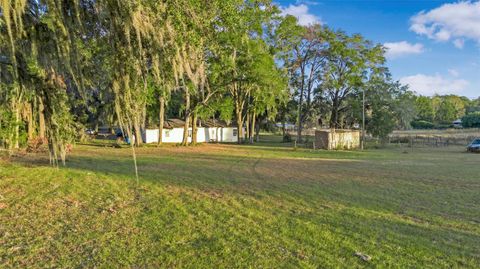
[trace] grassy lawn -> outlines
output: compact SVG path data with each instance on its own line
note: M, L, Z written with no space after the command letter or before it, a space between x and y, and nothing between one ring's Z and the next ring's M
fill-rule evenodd
M107 148L97 145L78 145L70 157L67 166L58 170L48 167L48 161L43 155L27 155L9 162L0 160L0 268L35 267L110 267L264 268L334 268L341 267L456 268L480 268L480 154L466 154L463 148L425 148L405 151L397 148L370 150L363 152L333 152L293 149L270 140L253 146L221 145L204 145L186 148L171 146L138 148L140 184L135 186L129 148ZM356 251L371 256L371 261L364 261L356 255Z

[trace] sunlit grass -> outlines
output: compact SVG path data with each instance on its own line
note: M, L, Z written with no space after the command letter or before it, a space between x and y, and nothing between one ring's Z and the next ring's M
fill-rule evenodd
M230 267L305 268L332 267L420 267L442 268L463 267L478 268L480 264L480 155L465 153L463 148L430 148L407 150L396 148L358 152L312 151L278 143L275 137L265 137L267 141L253 146L221 145L203 145L185 148L168 145L158 148L151 146L139 149L140 186L135 185L129 148L117 149L83 145L77 146L66 167L59 170L48 167L40 156L30 155L0 164L0 267L198 267L207 268ZM371 260L366 262L355 256L356 251L371 256Z

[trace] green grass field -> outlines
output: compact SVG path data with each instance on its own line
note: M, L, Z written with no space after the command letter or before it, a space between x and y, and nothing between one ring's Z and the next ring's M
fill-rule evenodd
M48 159L42 155L25 155L10 161L0 161L0 268L49 267L62 268L95 267L104 268L127 267L246 268L334 268L357 267L430 268L480 268L480 154L466 154L464 148L452 147L405 150L397 148L370 150L363 152L331 152L294 149L271 142L248 146L226 145L204 145L186 148L171 146L138 148L140 184L135 184L129 149L106 148L99 145L77 145L65 168L58 170L48 167ZM356 251L371 256L371 261L364 261L356 255Z

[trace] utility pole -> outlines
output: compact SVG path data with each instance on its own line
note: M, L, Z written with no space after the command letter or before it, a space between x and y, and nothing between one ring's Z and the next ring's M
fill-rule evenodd
M362 131L361 146L361 150L364 150L365 136L365 88L363 88L362 93L363 96L362 101Z

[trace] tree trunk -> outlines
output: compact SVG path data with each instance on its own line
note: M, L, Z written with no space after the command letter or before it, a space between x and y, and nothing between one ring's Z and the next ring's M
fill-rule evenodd
M191 143L192 145L196 145L197 143L197 130L198 132L197 123L197 115L194 111L192 114L192 134Z
M182 145L184 146L188 146L188 142L189 124L191 114L190 109L190 95L187 88L185 88L185 113L184 118L185 120L183 138Z
M330 128L336 129L338 126L338 110L335 105L332 108L330 120Z
M1 147L5 148L6 144L5 146L5 142L6 141L2 140L2 144L1 142L0 147ZM0 121L0 131L2 128L2 121Z
M141 124L139 119L137 118L136 118L134 123L135 135L134 142L137 147L141 146L143 143L143 139L141 130ZM134 137L130 138L133 139L133 138ZM130 142L133 143L133 141Z
M38 109L39 119L39 137L43 140L45 140L46 134L45 116L44 111L44 106L43 101L40 97L39 100Z
M303 111L303 107L302 109L304 95L305 89L305 68L302 64L301 67L301 78L300 93L298 106L297 125L297 142L300 143L302 142L302 130L303 126L302 125L303 117L302 113Z
M251 119L251 114L247 112L245 125L246 127L246 129L245 140L249 142L247 143L251 143L250 140L251 134L251 130L250 126L251 124L250 117Z
M338 112L340 104L338 103L340 103L338 95L336 92L335 97L332 101L332 107L330 121L330 128L337 129L339 126L339 122L338 124L339 119L339 115Z
M252 131L251 129L250 143L253 144L254 140L254 132L256 131L256 117L254 113L252 113L252 122L251 127ZM256 138L255 140L258 140L258 133L255 137Z
M242 111L237 106L236 110L237 126L238 130L237 128L237 143L240 144L242 143L243 139L243 126Z
M241 144L243 140L243 108L242 103L239 96L240 90L238 85L232 85L235 89L236 95L234 95L235 101L235 110L237 125L237 144Z
M107 117L108 127L109 125L109 130L110 134L114 135L115 134L116 134L117 129L113 127L116 125L118 125L113 115L115 115L115 113L113 112L111 112L111 115Z
M20 107L18 103L17 102L15 109L15 124L16 122L15 129L15 139L14 148L17 149L20 147L19 144L19 140L20 128L19 130L20 124L20 119L21 121L20 112Z
M162 142L163 136L163 130L165 110L165 99L162 94L159 98L159 106L160 104L159 111L159 128L158 141L158 145L161 145L163 141Z
M34 138L35 130L35 126L33 114L33 107L32 103L28 103L27 110L28 131L28 139L30 140Z
M297 129L297 142L300 143L301 143L302 139L302 130L303 128L301 120L299 118Z
M346 128L345 127L345 117L344 113L340 113L342 114L339 114L338 118L337 122L338 120L337 128L342 129Z
M139 124L141 128L141 129L145 130L146 129L147 117L147 111L146 104L143 104L142 107L142 111L140 120L140 124Z
M303 127L302 125L303 117L302 112L303 94L303 90L302 88L300 95L298 107L298 111L297 122L298 120L297 127L297 142L300 143L302 142L302 131Z

